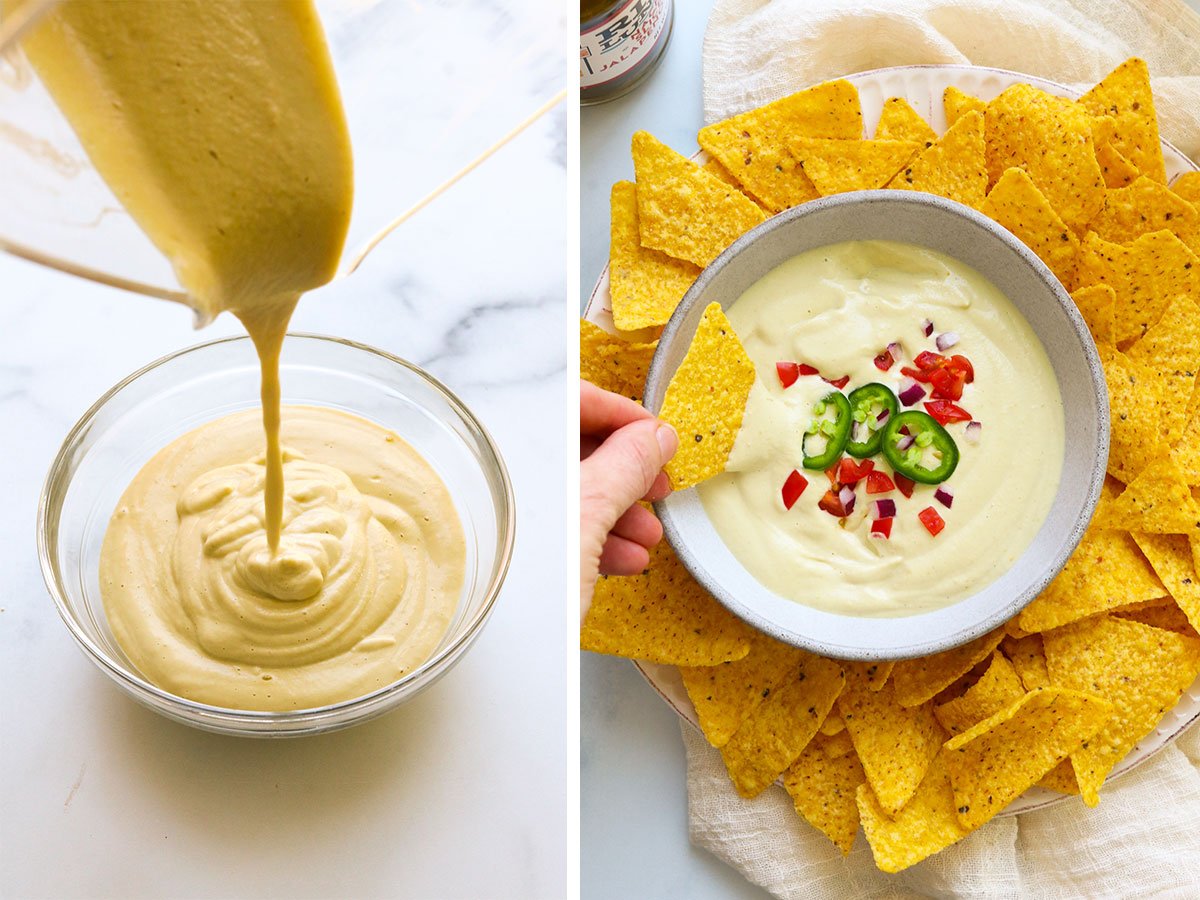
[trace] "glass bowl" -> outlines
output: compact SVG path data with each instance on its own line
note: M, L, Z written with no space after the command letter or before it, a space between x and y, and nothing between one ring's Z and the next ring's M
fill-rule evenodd
M463 592L446 635L427 662L391 685L355 699L313 709L281 712L250 711L210 706L176 696L147 681L130 662L109 630L99 589L99 562L104 532L118 500L134 476L157 451L181 435L213 419L259 405L259 363L247 336L211 341L165 356L127 377L98 400L71 430L51 466L39 503L37 530L38 552L46 584L67 628L88 657L129 696L168 718L207 730L240 736L287 737L331 731L369 720L402 704L443 676L467 651L486 623L504 580L513 550L515 515L512 489L507 470L491 437L462 402L426 372L385 352L346 340L309 334L289 334L284 343L280 368L284 403L330 407L366 418L401 435L434 467L452 494L462 523L467 551Z

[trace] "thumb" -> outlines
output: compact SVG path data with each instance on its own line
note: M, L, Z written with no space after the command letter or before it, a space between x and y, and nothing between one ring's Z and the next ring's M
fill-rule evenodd
M583 501L602 522L606 533L626 510L650 490L658 474L675 453L679 440L671 427L654 419L644 419L627 424L610 435L581 465Z

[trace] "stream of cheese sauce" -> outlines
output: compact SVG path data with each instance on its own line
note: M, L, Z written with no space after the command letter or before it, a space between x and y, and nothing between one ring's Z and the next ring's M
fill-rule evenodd
M56 6L23 41L23 50L108 186L170 263L204 323L226 310L240 319L253 341L261 366L261 426L240 413L204 426L163 450L130 485L106 536L102 562L104 604L115 635L142 672L167 689L202 702L253 709L292 709L344 700L391 681L433 652L459 599L464 551L462 530L440 478L409 448L396 459L397 438L369 441L381 458L361 458L365 423L349 426L336 412L308 412L282 429L296 429L291 459L281 437L280 350L300 294L329 282L336 271L349 222L353 180L351 148L334 72L315 8L305 0L123 0L75 0ZM379 511L363 479L387 492L393 509ZM402 520L440 523L436 536L423 527L392 527ZM166 569L144 547L172 548ZM403 479L417 479L422 490L404 489ZM319 454L302 446L321 436ZM431 576L445 565L459 573Z

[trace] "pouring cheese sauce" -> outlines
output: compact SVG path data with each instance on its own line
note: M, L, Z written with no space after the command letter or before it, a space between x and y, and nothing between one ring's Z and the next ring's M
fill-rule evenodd
M249 709L307 708L349 699L394 680L431 655L446 630L461 592L465 553L461 526L442 481L413 450L380 427L333 410L280 408L279 356L289 320L302 293L327 283L335 274L349 222L353 184L350 142L333 69L315 9L307 2L188 0L113 3L79 0L58 5L25 37L23 49L101 175L136 222L172 264L202 323L228 310L246 326L261 364L261 416L236 413L182 436L153 459L128 487L106 534L100 566L105 610L122 649L147 677L177 694L207 703Z

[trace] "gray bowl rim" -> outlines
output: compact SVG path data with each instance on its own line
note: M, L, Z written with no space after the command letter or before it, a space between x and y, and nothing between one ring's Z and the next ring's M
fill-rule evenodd
M1066 541L1048 566L1017 595L977 621L924 641L886 648L834 645L785 628L748 607L711 575L684 543L669 498L653 505L662 524L664 536L692 577L734 615L775 639L823 656L856 661L891 661L925 656L961 646L1005 624L1029 604L1057 576L1079 543L1095 511L1105 478L1110 442L1110 422L1107 387L1095 342L1072 299L1046 265L1014 235L976 210L952 200L920 192L882 189L844 193L814 200L775 215L741 236L704 269L680 302L660 336L648 373L642 402L651 413L658 414L671 373L666 372L665 349L691 335L682 333L683 323L692 307L699 303L709 285L728 264L762 236L833 207L901 202L926 206L936 214L957 216L972 223L1017 254L1039 279L1069 319L1085 355L1097 403L1099 441L1094 450L1089 490ZM861 617L828 613L846 621L848 638ZM919 618L955 606L945 607L902 618ZM909 243L925 247L916 235Z
M50 492L59 472L65 467L81 435L112 398L147 373L180 357L224 344L250 342L247 334L212 339L168 353L138 368L103 393L72 426L50 466L39 497L36 525L37 552L45 586L72 638L89 659L141 703L156 700L171 711L152 705L153 711L199 729L246 737L296 737L349 727L369 720L392 708L379 705L407 685L420 681L422 690L442 677L474 642L490 618L509 571L515 545L516 512L515 497L507 466L493 437L465 403L443 383L421 367L381 349L349 339L316 333L287 331L284 341L311 341L341 345L378 357L413 373L444 397L449 406L481 437L495 465L503 490L505 537L497 549L497 567L481 608L461 632L406 676L369 693L333 704L290 711L245 710L202 703L168 692L113 660L75 623L60 592L46 535ZM341 722L341 717L361 709L364 717ZM263 730L278 726L279 731Z

